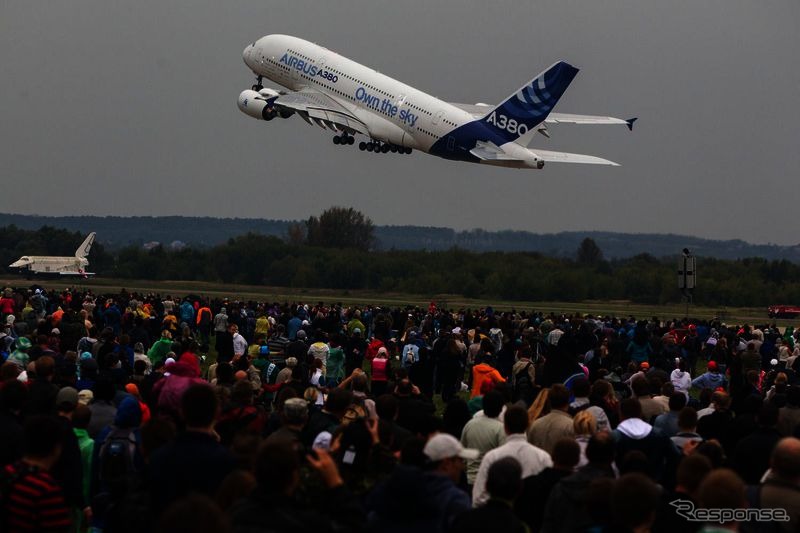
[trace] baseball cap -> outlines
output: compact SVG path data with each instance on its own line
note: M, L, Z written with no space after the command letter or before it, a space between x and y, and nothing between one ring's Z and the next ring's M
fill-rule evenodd
M59 408L65 407L73 409L77 406L79 399L78 392L75 388L71 387L64 387L60 389L56 397L56 406Z
M643 370L649 369L650 367L649 363L646 361L640 363L640 369Z
M716 362L712 360L713 361L709 361L707 367L709 371L717 370L717 364Z
M456 327L452 329L452 334L458 335L462 333L462 331L460 327Z
M439 433L430 438L427 442L423 451L429 460L435 462L454 457L460 457L466 459L476 459L480 456L480 452L475 449L464 448L460 442L451 435Z

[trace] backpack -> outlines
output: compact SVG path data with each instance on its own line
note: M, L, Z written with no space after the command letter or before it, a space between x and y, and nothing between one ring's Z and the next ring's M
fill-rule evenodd
M100 480L107 483L121 480L135 471L134 459L137 447L136 436L132 428L127 429L113 428L104 440L99 452L99 474Z
M523 400L528 406L534 400L534 385L530 377L529 370L533 363L529 362L522 369L513 376L513 396L515 401Z

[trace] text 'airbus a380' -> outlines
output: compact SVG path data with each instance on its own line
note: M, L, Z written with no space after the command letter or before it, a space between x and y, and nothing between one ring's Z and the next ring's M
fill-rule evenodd
M632 129L635 118L627 120L610 117L552 113L553 109L579 70L564 61L557 62L512 94L499 105L448 103L346 58L325 48L299 38L277 34L263 37L246 47L243 53L244 63L257 75L257 83L239 95L238 108L251 117L269 121L276 117L287 118L296 113L307 122L336 132L333 142L340 145L352 145L356 134L366 135L370 140L358 143L361 150L382 153L410 153L414 148L442 158L517 168L542 168L546 162L557 162L618 165L600 157L527 148L537 132L549 137L547 124L620 124ZM263 77L290 89L286 91L262 87Z

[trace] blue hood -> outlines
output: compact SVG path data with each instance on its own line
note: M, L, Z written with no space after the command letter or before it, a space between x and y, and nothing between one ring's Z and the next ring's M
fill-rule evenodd
M138 400L133 396L129 395L121 401L118 407L114 422L114 425L119 428L134 428L139 426L141 422L141 411Z

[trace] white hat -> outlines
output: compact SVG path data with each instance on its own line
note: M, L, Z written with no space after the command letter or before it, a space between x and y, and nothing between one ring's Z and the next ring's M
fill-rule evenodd
M778 360L776 359L771 359L770 364L772 366L777 366L778 364Z
M458 335L461 334L462 331L460 327L456 327L452 329L452 334Z
M464 448L458 440L452 436L448 434L439 433L430 438L427 442L424 448L424 453L431 461L435 462L454 457L460 457L466 459L476 459L481 455L478 450Z

